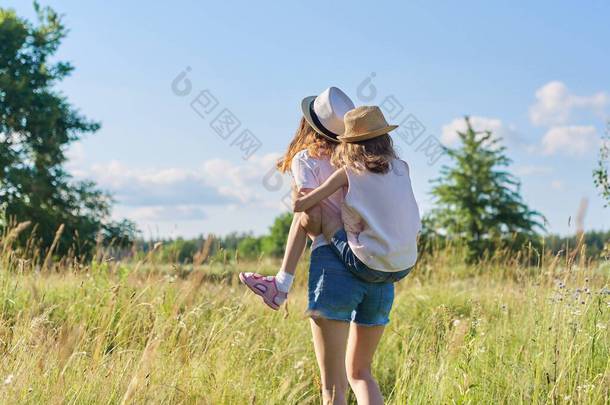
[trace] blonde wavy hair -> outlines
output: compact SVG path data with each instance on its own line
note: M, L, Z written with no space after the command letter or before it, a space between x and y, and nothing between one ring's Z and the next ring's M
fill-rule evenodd
M283 156L279 159L276 165L277 168L282 174L290 170L293 157L301 150L306 149L309 155L313 158L319 158L325 156L332 156L333 151L338 144L324 137L316 132L306 120L302 117L298 128L292 140Z
M392 138L387 133L369 140L357 142L343 142L336 147L330 160L335 167L346 167L358 172L366 170L375 173L385 174L390 170L390 164L393 159L398 158L394 149Z

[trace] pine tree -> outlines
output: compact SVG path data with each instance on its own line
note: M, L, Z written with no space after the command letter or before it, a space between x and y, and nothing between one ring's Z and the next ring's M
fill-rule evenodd
M534 237L537 230L544 230L544 217L536 211L531 210L524 202L520 194L520 182L506 170L512 161L505 155L505 147L500 145L500 140L489 131L481 132L474 131L467 116L466 119L467 128L465 132L457 131L462 145L456 149L446 148L447 155L453 162L452 166L443 165L440 177L431 181L434 185L431 192L436 204L426 221L434 230L449 239L462 239L467 242L469 259L479 259L486 251L490 252L509 241L520 241Z

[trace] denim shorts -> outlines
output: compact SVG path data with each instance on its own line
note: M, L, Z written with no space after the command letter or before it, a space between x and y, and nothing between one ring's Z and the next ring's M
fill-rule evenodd
M330 242L331 246L335 252L342 260L349 271L362 280L374 283L379 283L396 282L407 276L410 272L411 268L395 272L388 272L371 269L359 259L356 256L353 252L348 243L346 231L342 229L335 233Z
M394 299L394 283L370 283L362 280L349 271L339 257L328 244L317 248L311 253L308 289L308 312L309 316L348 322L352 321L358 324L370 326L386 325L389 321L389 315Z

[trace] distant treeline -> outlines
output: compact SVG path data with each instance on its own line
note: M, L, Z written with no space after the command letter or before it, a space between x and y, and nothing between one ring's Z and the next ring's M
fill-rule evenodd
M268 234L261 236L255 236L251 233L242 233L234 232L222 237L211 236L209 240L203 236L191 239L182 238L140 242L137 250L145 254L157 246L159 259L167 262L188 263L196 262L197 255L204 251L206 258L217 261L232 260L239 258L249 260L255 260L262 257L280 258L282 256L287 235L292 216L288 214L284 214L276 219ZM586 248L586 256L591 258L598 259L606 257L610 254L607 249L610 242L610 231L589 231L584 234L583 241ZM567 251L573 252L579 243L576 236L568 236L549 235L544 238L544 251L548 254L554 255L563 254ZM540 241L536 241L536 245L540 246Z
M578 240L581 238L576 236L565 237L554 235L545 236L545 249L555 255L567 249L574 250L581 242L586 248L585 254L589 257L596 258L609 258L610 252L610 231L589 231L584 233L582 242Z
M282 257L288 232L292 219L292 213L286 213L277 217L266 235L260 236L255 236L251 233L244 233L234 232L222 237L210 236L206 237L202 236L190 239L179 238L175 239L165 239L145 241L138 241L135 251L139 254L145 255L154 249L158 249L157 256L163 261L185 263L190 263L208 259L219 260L232 260L236 257L247 259L256 259L260 257Z

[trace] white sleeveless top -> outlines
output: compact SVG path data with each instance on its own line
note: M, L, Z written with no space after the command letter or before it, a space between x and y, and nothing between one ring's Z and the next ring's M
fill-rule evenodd
M395 158L388 173L378 174L367 171L357 172L346 168L349 184L342 211L342 216L350 247L356 256L371 269L389 272L401 271L413 267L417 258L417 236L421 228L421 224L419 212L412 188L407 163Z

